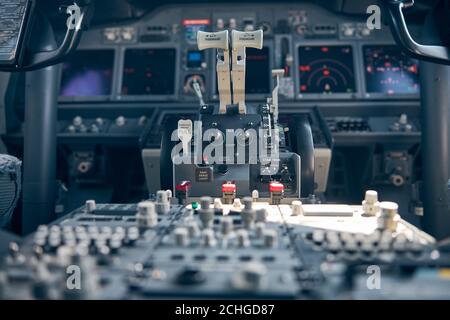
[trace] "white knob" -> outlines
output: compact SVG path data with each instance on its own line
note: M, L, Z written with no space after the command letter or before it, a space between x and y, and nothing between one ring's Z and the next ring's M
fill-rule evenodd
M140 126L144 126L147 122L147 117L145 116L141 116L138 121L138 125Z
M217 21L216 26L218 30L224 29L225 26L224 21L222 18L218 18Z
M211 229L206 229L202 231L203 245L206 247L212 247L216 245L216 241L214 231Z
M223 235L227 235L231 233L233 229L233 220L232 218L228 216L223 216L221 222L221 231Z
M237 238L238 246L242 248L248 247L250 246L250 242L248 234L249 233L245 230L238 230L237 233Z
M371 32L370 29L369 29L365 27L361 30L361 35L365 37L369 36Z
M259 208L256 212L256 221L259 222L266 222L268 213L266 212L268 211L264 208L260 209Z
M155 210L155 204L149 201L143 201L138 204L137 222L139 227L151 227L156 226L157 222L158 222L157 217ZM119 232L119 229L117 229L116 232Z
M403 125L406 125L408 122L408 118L406 114L401 114L398 122Z
M92 213L96 208L96 204L95 200L87 200L85 204L87 214L88 213Z
M256 201L259 197L259 194L258 190L253 190L252 193L252 198L255 203Z
M221 199L217 198L215 198L214 201L214 209L222 209L222 204Z
M372 190L367 190L365 194L365 199L366 203L373 204L378 201L378 195L376 191Z
M301 201L293 201L291 205L292 205L292 215L294 216L301 215L303 214L303 210L302 203Z
M183 227L179 227L175 229L174 234L175 238L175 242L177 246L187 246L189 242L189 231L187 230L188 229Z
M271 248L275 247L277 243L277 239L278 235L276 231L276 230L271 229L267 229L263 231L264 245L266 246L264 247Z
M169 213L170 209L169 195L168 195L167 191L162 190L158 190L160 191L157 191L155 207L158 214L165 214Z
M236 209L241 209L241 202L239 198L235 198L233 203L233 207Z
M365 198L363 202L362 203L363 210L366 215L375 215L379 212L380 208L380 204L378 200L378 195L376 191L372 190L367 190L365 194Z
M199 226L195 220L194 220L187 222L187 227L189 234L189 235L191 238L195 238L195 237L199 236L200 232Z
M209 197L204 196L206 197L201 197L200 201L201 209L206 210L210 209L210 205L212 201L212 199L213 198Z
M324 231L320 230L314 230L312 234L312 240L317 243L320 243L324 241L325 239L325 235Z
M103 118L99 117L95 119L95 121L97 125L101 126L105 123L104 122Z
M398 204L394 202L390 202L386 201L380 203L381 215L383 216L394 217L398 212Z
M126 118L124 116L120 116L116 118L115 123L118 127L120 127L124 126L126 122Z
M351 27L346 27L344 30L344 34L346 37L350 37L354 35L355 31L355 29Z
M257 222L255 225L255 233L257 238L262 238L264 234L265 228L265 223L263 222Z
M253 199L250 197L244 197L243 200L244 206L244 210L252 210Z
M80 126L83 122L83 120L81 116L78 116L74 117L72 122L74 126Z
M229 28L232 29L233 29L237 27L237 23L235 18L230 18L229 21Z
M233 278L232 283L234 288L239 290L252 291L258 290L266 286L267 276L268 271L266 267L262 263L258 262L251 262L243 265Z

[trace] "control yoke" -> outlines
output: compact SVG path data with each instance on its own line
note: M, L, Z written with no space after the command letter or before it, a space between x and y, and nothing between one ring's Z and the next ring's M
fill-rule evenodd
M0 71L12 72L19 71L31 71L60 63L66 56L75 50L79 43L82 33L88 26L93 15L93 1L87 0L78 0L69 6L60 7L60 12L68 14L67 24L67 30L60 46L54 50L50 51L40 48L30 47L33 42L28 43L28 39L40 38L32 31L37 30L36 25L44 26L47 22L42 20L43 16L38 13L33 1L27 0L22 1L12 1L10 5L16 6L12 12L16 15L14 19L19 19L18 23L11 26L11 30L6 30L6 33L0 34L0 52L7 52L7 55L0 54ZM0 17L0 26L5 19L6 27L9 28L7 21L10 17L2 14ZM42 33L42 30L36 32Z
M410 34L407 26L403 12L403 9L408 8L414 5L414 0L385 0L383 2L387 12L387 16L392 30L392 33L397 43L407 52L411 55L419 59L431 62L450 65L450 48L445 46L431 45L424 45L416 42Z
M239 108L239 113L246 114L245 95L245 81L246 55L245 51L247 47L261 49L263 44L263 31L259 30L251 32L242 32L234 30L231 31L231 46L232 56L230 62L230 48L228 30L219 32L205 32L199 31L197 34L197 41L199 50L214 48L218 49L217 58L217 67L218 85L220 101L220 106L219 113L226 113L226 106L232 104L237 104ZM233 93L231 98L231 84L232 82Z

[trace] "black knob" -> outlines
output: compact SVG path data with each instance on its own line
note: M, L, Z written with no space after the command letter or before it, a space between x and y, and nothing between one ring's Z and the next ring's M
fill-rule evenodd
M206 281L206 277L204 273L197 267L193 266L185 266L181 271L176 277L176 283L182 285L197 285L202 283Z

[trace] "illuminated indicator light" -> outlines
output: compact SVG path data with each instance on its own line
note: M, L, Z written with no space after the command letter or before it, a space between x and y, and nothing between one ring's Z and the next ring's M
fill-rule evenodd
M192 204L192 209L196 210L196 208L197 210L199 206L198 202L192 202L191 206Z
M210 25L210 20L208 19L187 19L183 20L183 26L194 25Z
M236 192L236 185L234 184L227 183L222 185L222 192L225 193L229 193Z
M323 47L322 46L321 51L325 53L329 51L329 48L327 47Z
M307 65L303 66L300 66L299 69L301 72L309 72L311 69L311 67Z
M417 73L418 71L417 66L415 65L411 66L408 68L409 71L413 73Z
M189 181L184 181L180 184L176 185L176 190L179 191L187 191L189 188L191 184Z
M301 85L300 87L301 91L306 91L307 90L307 86L305 85Z
M324 69L323 71L323 75L325 76L329 76L330 75L330 71L328 69Z
M280 183L276 182L273 182L269 184L269 191L272 192L283 192L284 190L284 185Z
M440 269L438 272L439 277L445 279L450 279L450 269L446 268L442 268L444 269Z

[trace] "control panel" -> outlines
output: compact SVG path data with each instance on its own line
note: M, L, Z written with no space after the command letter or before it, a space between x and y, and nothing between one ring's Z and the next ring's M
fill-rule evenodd
M379 97L418 97L419 90L418 75L418 62L407 57L395 46L389 30L369 30L363 19L339 16L319 6L311 4L300 4L291 6L262 4L258 9L242 4L237 11L221 5L201 6L192 4L176 8L172 7L163 8L145 16L138 21L123 27L108 27L85 32L78 52L66 61L62 77L61 102L99 100L130 101L150 100L195 101L196 97L192 89L193 80L198 81L207 99L218 99L213 54L197 50L196 35L198 31L217 31L233 29L248 31L263 30L265 42L262 50L247 48L246 94L250 98L257 99L269 93L272 86L271 69L285 69L285 76L280 91L284 100L309 99L369 99ZM76 91L70 90L71 86L80 81L86 84L86 88L80 88Z
M121 299L188 298L318 299L359 298L368 293L357 283L368 266L375 264L384 269L383 287L376 293L402 296L401 288L389 285L402 278L402 284L417 288L421 285L421 273L432 267L442 268L448 264L448 254L437 247L434 239L401 219L398 213L398 204L390 202L380 202L375 191L367 191L361 206L306 204L298 200L285 204L274 205L249 197L232 199L232 204L225 204L226 198L201 197L199 202L192 202L184 206L177 204L178 199L167 191L158 191L155 199L144 201L137 204L98 204L92 200L66 217L49 226L42 226L21 244L12 242L0 268L0 298L5 299ZM79 288L68 285L68 276L74 272L70 268L78 268L83 274ZM448 290L435 291L435 298L448 298ZM423 287L415 292L417 298L427 294ZM448 289L449 283L441 278L441 283ZM428 282L425 288L434 284Z
M292 150L292 117L316 108L319 115L309 117L313 137L316 169L315 182L317 193L325 193L328 199L356 202L349 194L355 195L370 187L404 188L408 198L412 185L421 176L417 164L420 158L420 70L418 62L404 55L395 44L388 27L383 25L381 30L371 30L367 28L365 15L342 15L317 4L307 2L290 4L266 3L257 6L241 3L232 8L226 4L180 4L176 6L162 6L133 21L96 27L84 32L78 50L62 64L58 105L58 138L61 168L58 176L69 189L75 186L67 177L75 175L78 189L82 183L95 181L105 186L111 183L106 177L114 176L114 170L125 168L141 188L137 200L148 193L142 178L146 175L141 162L125 163L130 158L141 159L141 149L151 150L157 158L161 143L161 134L170 118L194 120L201 103L217 105L219 100L219 88L216 71L216 53L212 50L199 50L196 41L197 31L212 32L234 29L246 31L262 30L264 37L263 49L246 48L245 89L247 104L253 108L265 102L274 86L273 69L285 70L279 85L279 117L287 150ZM24 125L9 130L3 137L10 152L20 157ZM127 182L114 180L113 198L104 197L102 201L124 201L122 186ZM11 114L22 114L20 98ZM348 178L350 173L361 178L356 182ZM410 29L414 36L419 30L413 24ZM290 173L295 171L295 166L287 165ZM408 208L408 203L402 203L401 209ZM155 171L160 167L151 165Z

